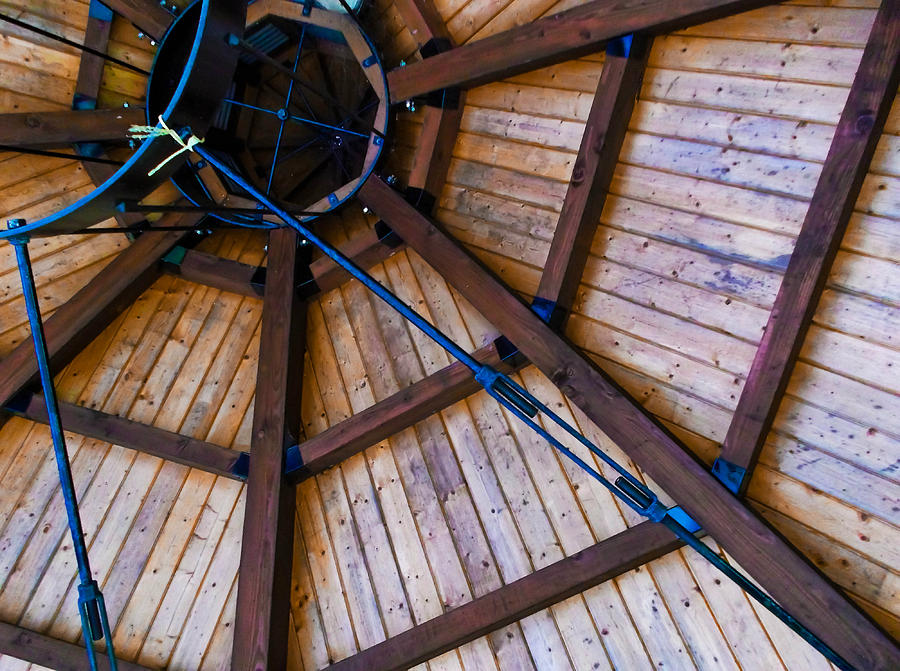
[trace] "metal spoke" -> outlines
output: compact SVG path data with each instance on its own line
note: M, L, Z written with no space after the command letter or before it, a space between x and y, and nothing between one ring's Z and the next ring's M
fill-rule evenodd
M363 138L368 138L369 135L364 134L328 124L293 115L289 119L302 124L307 124L325 128L341 133Z
M273 180L278 164L278 156L287 118L283 115L279 115L280 123L266 188L266 194L270 193ZM294 61L292 72L296 73L299 64L305 36L306 32L306 24L304 24L300 36ZM283 110L285 116L290 105L293 90L294 80L290 79Z

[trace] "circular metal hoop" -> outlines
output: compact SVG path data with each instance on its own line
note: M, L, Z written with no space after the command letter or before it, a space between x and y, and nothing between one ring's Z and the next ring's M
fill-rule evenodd
M193 6L200 7L197 19L183 18L197 14L186 11L170 27L167 36L174 31L182 20L197 20L184 69L162 114L163 119L172 127L178 128L187 126L200 136L206 132L221 101L230 86L239 55L224 40L228 34L242 34L247 3L242 0L197 0ZM145 140L126 163L119 168L109 179L89 194L59 211L11 231L0 231L0 240L15 235L45 236L82 230L112 216L118 203L125 201L138 201L146 196L178 168L178 163L167 164L151 177L146 174L180 147L170 137L156 137Z

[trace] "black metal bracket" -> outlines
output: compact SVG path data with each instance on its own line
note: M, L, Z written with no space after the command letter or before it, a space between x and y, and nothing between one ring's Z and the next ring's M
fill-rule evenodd
M392 249L396 248L403 244L404 241L383 220L380 220L376 222L374 229L379 241L386 246Z
M248 476L249 472L250 454L247 452L241 452L231 469L231 473L237 477L246 480Z
M531 308L541 319L555 330L559 330L564 322L567 312L556 301L552 301L541 297L535 297L532 301Z
M425 104L432 107L436 107L442 109L457 109L459 105L460 95L460 87L449 87L428 93L425 97ZM448 38L433 37L420 47L419 51L422 58L425 59L450 50L454 47Z
M432 194L425 190L417 187L407 187L404 194L406 201L412 205L417 210L429 217L433 212L436 202L436 197Z
M288 447L285 453L285 464L284 469L285 475L289 475L303 467L302 455L300 451L299 444L295 444Z
M712 474L735 495L739 495L741 489L744 483L747 473L746 469L720 457L715 460L711 470Z

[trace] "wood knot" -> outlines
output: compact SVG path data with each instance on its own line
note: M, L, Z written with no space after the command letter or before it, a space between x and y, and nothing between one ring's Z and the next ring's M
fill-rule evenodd
M29 128L33 128L31 129L37 128L41 126L41 121L39 116L33 115L28 115L25 119L25 125Z
M584 181L585 175L585 169L583 163L577 160L572 173L571 180L572 184L579 185Z
M855 126L855 130L858 135L863 135L868 133L873 128L875 121L875 116L873 111L869 110L862 111L857 118Z

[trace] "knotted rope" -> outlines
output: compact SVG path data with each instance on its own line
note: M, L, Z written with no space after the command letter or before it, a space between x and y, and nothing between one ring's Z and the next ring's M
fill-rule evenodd
M160 114L157 126L133 125L129 128L128 133L129 137L136 139L144 139L161 136L169 136L181 147L165 159L154 168L148 172L148 176L152 176L159 170L173 159L183 153L189 151L193 151L193 147L198 144L203 143L204 139L197 137L193 134L185 141L178 132L168 127Z

